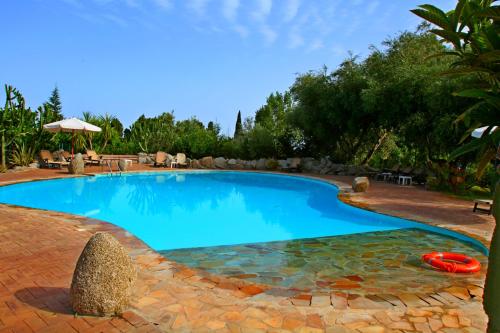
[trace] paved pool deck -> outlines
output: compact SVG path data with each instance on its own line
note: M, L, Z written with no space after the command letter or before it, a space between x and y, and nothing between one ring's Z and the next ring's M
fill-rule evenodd
M482 308L482 283L458 286L454 285L427 293L418 292L362 294L352 290L317 294L302 290L292 292L250 283L244 280L213 275L186 267L162 257L132 235L114 225L73 215L5 205L0 205L0 332L213 332L415 332L485 332L487 319ZM97 231L110 232L126 247L138 268L139 276L130 308L121 317L101 318L73 315L69 303L69 288L73 271L79 255L89 237ZM342 195L343 200L354 205L460 231L488 244L494 225L494 217L472 212L472 203L415 187L403 187L391 184L374 182L367 193ZM21 181L70 176L63 170L48 170L44 169L0 174L0 185ZM325 178L347 188L352 178L325 176ZM147 166L134 165L134 170L157 170ZM101 172L100 167L94 167L88 172ZM387 279L398 279L389 275Z

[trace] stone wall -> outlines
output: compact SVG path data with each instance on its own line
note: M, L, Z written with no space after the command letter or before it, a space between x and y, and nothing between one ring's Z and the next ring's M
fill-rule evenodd
M327 157L316 159L311 157L299 158L291 158L280 160L262 158L257 160L227 159L223 157L217 157L207 156L200 159L187 159L191 168L200 169L219 169L242 170L263 170L286 171L300 171L308 173L357 176L367 176L371 173L378 171L368 166L362 166L348 165L335 163ZM155 154L150 154L140 153L138 156L139 163L150 164L154 162Z

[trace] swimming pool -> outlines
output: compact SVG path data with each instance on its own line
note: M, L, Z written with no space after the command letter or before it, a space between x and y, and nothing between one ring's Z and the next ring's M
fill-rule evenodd
M326 182L302 177L249 172L211 171L175 172L133 173L118 176L103 175L49 180L23 183L0 187L0 203L4 203L76 214L106 221L126 229L157 251L293 240L409 229L415 228L454 237L480 248L482 253L487 253L486 248L476 241L458 233L402 219L375 213L346 205L337 199L338 188Z

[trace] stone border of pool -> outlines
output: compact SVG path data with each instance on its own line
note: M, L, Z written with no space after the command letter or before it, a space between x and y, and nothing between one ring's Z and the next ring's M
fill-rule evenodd
M183 299L190 299L194 297L185 297L172 301L173 295L164 289L188 289L188 294L197 298L201 297L207 301L202 303L226 307L234 306L257 307L277 307L282 310L290 307L301 312L318 314L326 326L338 324L354 329L366 327L360 323L358 310L368 310L374 313L385 311L404 313L402 317L419 311L411 310L415 308L432 313L449 313L444 309L468 308L472 306L481 312L482 286L469 286L465 288L450 287L428 295L418 295L409 293L397 295L373 295L363 296L353 293L333 292L329 295L315 295L299 290L292 290L294 294L290 295L290 289L283 289L250 283L237 279L213 275L203 271L194 270L164 258L134 236L117 226L104 222L77 216L49 211L51 215L57 216L75 223L75 228L91 232L104 231L112 233L129 249L132 257L140 269L140 282L134 295L133 308L146 318L154 322L162 322L158 308L159 304L165 305L166 310L174 312L179 309L178 303L183 304ZM176 316L174 321L167 324L172 329L186 327L187 313L182 317ZM13 209L22 214L23 210L39 212L42 218L47 211L6 205L1 205L8 209ZM396 329L395 321L385 323L380 318L372 317L380 324ZM348 187L338 182L327 180L342 189ZM273 295L268 294L270 290L285 290L282 294L278 292ZM483 320L476 325L481 330L484 326L484 313ZM349 319L349 313L358 313L358 317ZM324 181L323 177L305 176ZM400 323L401 329L409 326ZM329 312L335 310L336 316ZM249 317L260 316L255 313ZM415 321L410 327L417 326ZM267 328L274 328L269 323ZM196 325L189 325L195 329Z

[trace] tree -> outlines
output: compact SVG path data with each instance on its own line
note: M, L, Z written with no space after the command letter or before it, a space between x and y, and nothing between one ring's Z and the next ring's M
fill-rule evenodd
M191 119L180 121L175 124L175 133L176 131L174 147L177 152L183 152L193 157L197 158L208 155L214 155L218 142L218 136L215 131L206 129L203 123L194 117Z
M53 118L55 119L54 121L60 120L63 119L62 112L62 105L60 99L59 91L57 85L53 90L49 99L48 103L50 104L52 111L54 115Z
M285 157L292 152L291 144L287 141L287 132L290 130L287 118L288 113L292 110L292 94L288 91L283 94L276 92L269 95L265 104L255 113L255 124L257 124L262 128L257 131L265 135L266 139L270 139L269 143L272 147L272 153L267 157Z
M173 144L175 136L174 116L172 112L165 112L159 116L152 118L148 118L143 115L136 120L130 127L130 141L134 143L139 150L144 152L171 151L174 145Z
M241 115L241 111L238 111L237 118L235 126L234 138L239 138L237 137L241 136L243 130L242 123Z
M106 113L106 114L98 118L98 124L101 128L101 132L97 134L101 140L101 150L104 151L107 145L114 137L121 136L121 131L120 134L115 127L113 127L117 125L117 117L113 116ZM118 120L118 126L122 125Z

